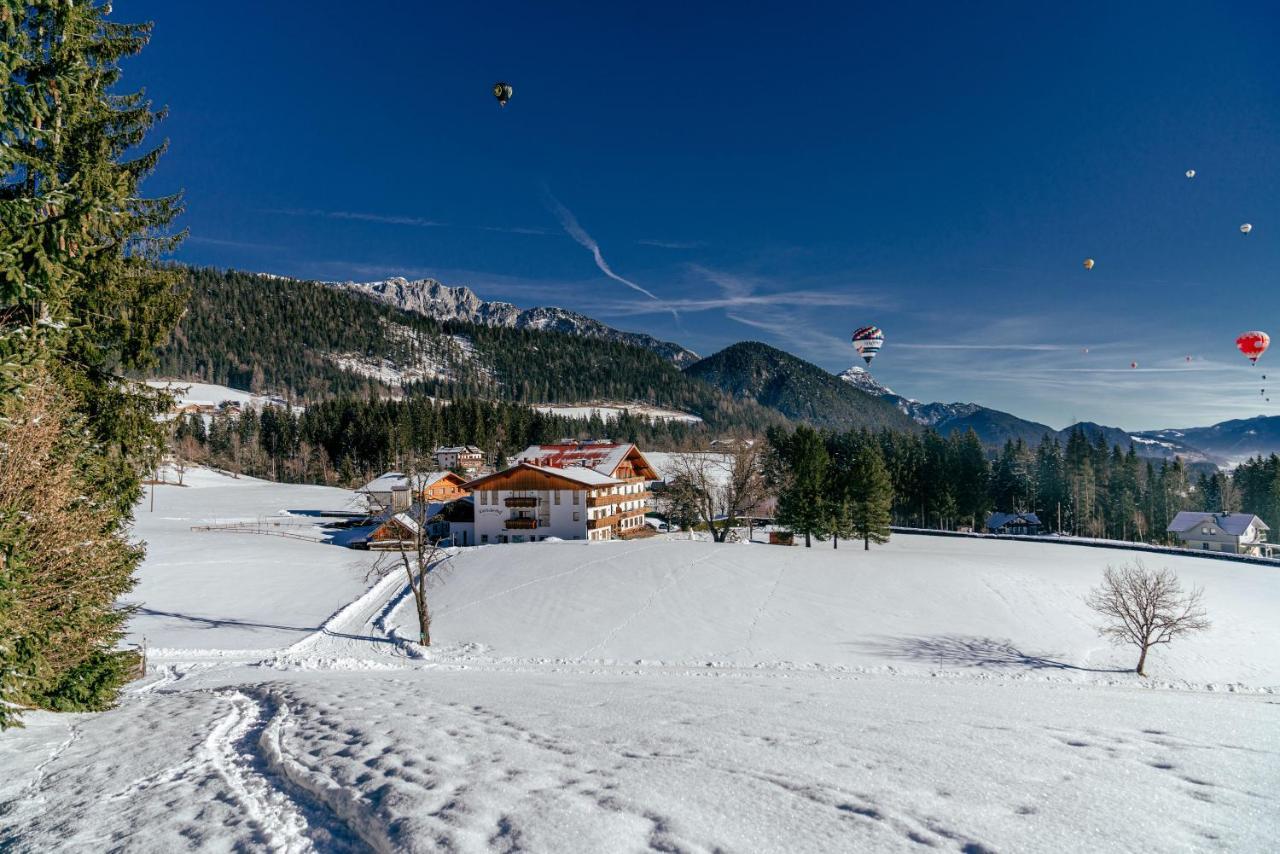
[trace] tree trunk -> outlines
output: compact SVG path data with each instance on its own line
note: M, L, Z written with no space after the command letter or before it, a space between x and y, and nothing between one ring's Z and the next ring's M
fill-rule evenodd
M869 535L864 538L864 551L869 551Z
M811 547L810 533L807 529L805 532L805 547L807 548Z
M1145 662L1149 648L1144 646L1142 649L1139 661L1136 668L1136 671L1139 676L1145 677Z
M833 549L838 549L838 536L834 535L832 539L833 543Z

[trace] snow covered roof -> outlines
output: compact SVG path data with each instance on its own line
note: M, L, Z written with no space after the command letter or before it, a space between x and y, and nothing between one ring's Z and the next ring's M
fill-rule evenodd
M462 446L448 446L440 447L435 450L435 454L447 453L470 454L482 454L482 451L478 447L470 445L464 445Z
M633 450L643 459L643 455L634 444L605 442L566 442L546 445L532 445L513 457L513 462L528 462L540 466L566 470L587 468L611 477L619 466Z
M1237 512L1233 513L1218 513L1203 511L1179 511L1167 528L1167 532L1185 532L1198 525L1211 522L1230 536L1242 536L1251 525L1260 530L1269 530L1269 528L1260 518L1253 514Z
M521 469L530 470L583 484L587 486L604 486L622 483L620 481L593 469L582 466L559 467L538 465L527 461L520 461L515 465L503 471L481 477L466 483L466 488L473 491L495 481L499 481L504 478Z
M388 472L381 475L360 488L357 492L370 493L390 492L396 490L408 489L408 477L401 472ZM416 474L417 490L420 491L429 488L441 480L451 477L458 478L453 472L441 471Z
M996 530L1006 526L1010 523L1019 520L1032 525L1040 525L1041 523L1036 513L1011 513L993 512L988 517L986 521L986 527L992 530Z

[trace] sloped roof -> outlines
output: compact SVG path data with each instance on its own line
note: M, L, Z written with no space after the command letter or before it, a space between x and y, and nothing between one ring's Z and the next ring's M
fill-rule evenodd
M560 469L589 468L610 477L633 450L651 471L653 467L633 443L593 442L568 442L556 444L532 445L513 457L513 461L529 462L541 466Z
M408 477L401 472L386 472L373 480L356 491L365 493L386 492L408 488ZM415 478L418 491L426 489L447 478L456 478L461 485L463 479L452 472L444 471L419 473Z
M1179 511L1169 525L1166 532L1183 533L1200 524L1211 523L1223 530L1227 535L1242 537L1251 524L1259 530L1269 530L1269 528L1260 518L1253 514L1239 512L1231 513L1217 513L1205 511Z
M999 529L1016 520L1021 519L1030 524L1037 525L1041 524L1037 514L1029 512L1027 513L1012 513L992 512L987 519L985 525L988 529Z
M618 484L622 482L590 468L579 466L562 467L536 465L530 462L521 461L508 469L478 478L468 482L465 486L470 490L486 488L488 484L502 479L522 470L535 472L588 486L601 486Z

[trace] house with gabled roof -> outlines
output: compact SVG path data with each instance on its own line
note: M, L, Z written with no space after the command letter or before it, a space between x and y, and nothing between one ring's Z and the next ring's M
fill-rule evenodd
M607 442L567 442L531 446L513 457L513 465L506 470L469 481L466 486L474 495L476 544L535 542L549 538L597 541L629 537L642 532L651 497L646 484L659 476L636 445Z
M1166 532L1174 534L1186 548L1268 557L1272 556L1272 547L1267 541L1268 526L1258 516L1248 513L1236 512L1179 511L1168 526Z
M387 472L364 485L356 492L365 495L372 509L405 510L415 503L444 503L465 497L468 493L465 487L465 479L456 473L448 471L418 473L411 478L400 472Z
M998 534L1030 536L1041 534L1042 524L1036 513L1029 512L1015 513L993 512L987 518L985 522L985 528L988 533Z

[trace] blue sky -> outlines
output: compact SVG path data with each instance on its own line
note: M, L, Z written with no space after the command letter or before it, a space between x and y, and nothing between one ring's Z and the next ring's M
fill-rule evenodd
M1002 4L635 4L439 4L292 2L206 4L118 0L113 17L157 22L152 46L127 65L125 80L171 108L163 130L173 145L148 190L185 189L190 239L178 257L190 262L333 280L431 276L522 305L560 305L711 353L738 340L761 339L837 372L856 361L847 333L872 322L889 336L873 373L901 393L924 400L975 401L1057 426L1088 419L1133 429L1193 425L1280 411L1280 360L1273 404L1259 395L1270 354L1252 369L1231 343L1245 329L1280 330L1280 10L1268 3ZM497 78L512 82L516 96L503 111L488 92Z

